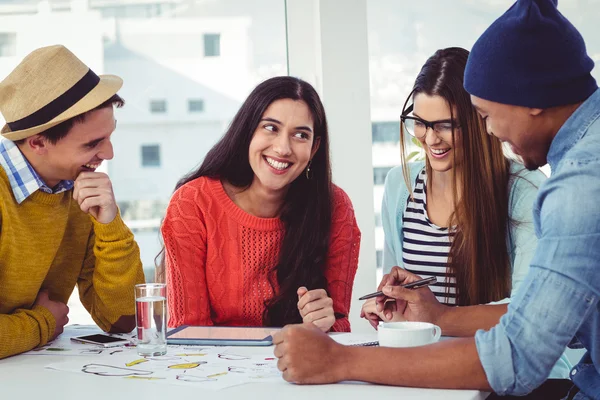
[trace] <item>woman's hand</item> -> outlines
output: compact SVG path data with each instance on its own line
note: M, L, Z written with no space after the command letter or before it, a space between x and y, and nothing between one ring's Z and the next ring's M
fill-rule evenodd
M309 291L306 287L300 287L297 291L299 300L297 306L304 323L310 322L317 326L321 331L325 332L329 331L335 322L335 317L333 307L333 301L324 289L317 289Z
M374 298L366 300L362 307L360 315L361 318L365 318L371 324L373 328L377 329L379 321L382 321L382 317L380 313L376 310L376 299Z
M377 311L377 307L376 298L372 298L367 300L363 305L360 316L368 320L371 325L377 330L380 321L387 322L397 322L406 320L403 315L404 309L399 309L396 300L388 298L384 305L384 310L381 312ZM403 307L406 302L400 302Z

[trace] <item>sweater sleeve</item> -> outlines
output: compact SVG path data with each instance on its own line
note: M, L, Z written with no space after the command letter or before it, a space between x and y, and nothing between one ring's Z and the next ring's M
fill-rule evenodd
M336 321L330 330L337 332L350 332L349 315L353 285L358 265L358 258L360 246L361 233L356 222L355 216L351 201L344 191L336 187L334 194L334 205L332 219L330 246L325 274L328 284L329 294L333 301L333 306L336 317Z
M48 309L42 306L36 305L29 309L17 309L9 314L0 314L0 359L28 351L36 347L45 345L54 334L56 326L56 322L54 317ZM0 233L2 224L2 214L0 211ZM0 259L0 270L3 269L3 263Z
M381 210L381 220L384 233L383 265L383 274L389 273L394 266L403 266L399 260L398 247L401 246L401 227L398 227L397 220L397 210L399 194L405 186L403 180L401 168L397 167L389 171L385 179Z
M128 332L135 328L135 306L134 285L145 282L139 248L132 232L125 224L119 212L114 220L107 224L102 224L92 218L93 227L88 240L88 248L83 268L78 280L78 287L81 301L99 327L106 332Z
M381 217L384 234L383 265L383 274L388 274L395 265L404 268L403 263L403 237L402 216L406 207L410 191L406 184L402 165L391 169L388 173L385 180L381 212ZM425 165L424 161L418 161L413 163L408 164L408 170L410 182L414 182L419 174L423 169Z
M0 359L31 350L36 347L45 345L53 335L55 330L55 320L52 314L44 307L40 306L36 306L31 309L18 309L10 314L0 314Z
M181 325L213 325L211 317L206 276L206 244L207 232L203 213L199 206L198 198L201 194L198 188L189 185L185 185L175 192L168 207L162 227L162 233L165 246L165 254L167 285L167 298L169 314L168 327L177 327Z

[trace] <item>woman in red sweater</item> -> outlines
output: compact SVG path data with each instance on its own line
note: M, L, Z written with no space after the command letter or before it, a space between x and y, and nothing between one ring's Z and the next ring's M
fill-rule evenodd
M179 181L172 197L161 229L165 245L165 258L168 289L169 325L281 326L292 323L312 322L324 331L350 331L348 317L354 278L357 267L360 237L351 202L343 190L332 184L327 126L324 108L314 88L298 78L277 77L265 81L255 88L243 104L222 139L209 151L200 167Z

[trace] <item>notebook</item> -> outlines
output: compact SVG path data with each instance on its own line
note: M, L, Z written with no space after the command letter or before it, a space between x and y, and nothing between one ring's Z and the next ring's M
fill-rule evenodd
M348 333L339 333L331 334L331 338L337 342L344 345L349 346L378 346L377 333L373 331L373 333L364 334Z

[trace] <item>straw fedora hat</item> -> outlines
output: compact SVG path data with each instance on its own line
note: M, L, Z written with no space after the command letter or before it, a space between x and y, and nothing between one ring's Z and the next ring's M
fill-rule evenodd
M0 111L6 122L0 133L4 138L15 141L40 133L69 119L93 109L112 97L122 86L122 78L112 75L97 75L62 44L38 49L29 54L0 84Z

